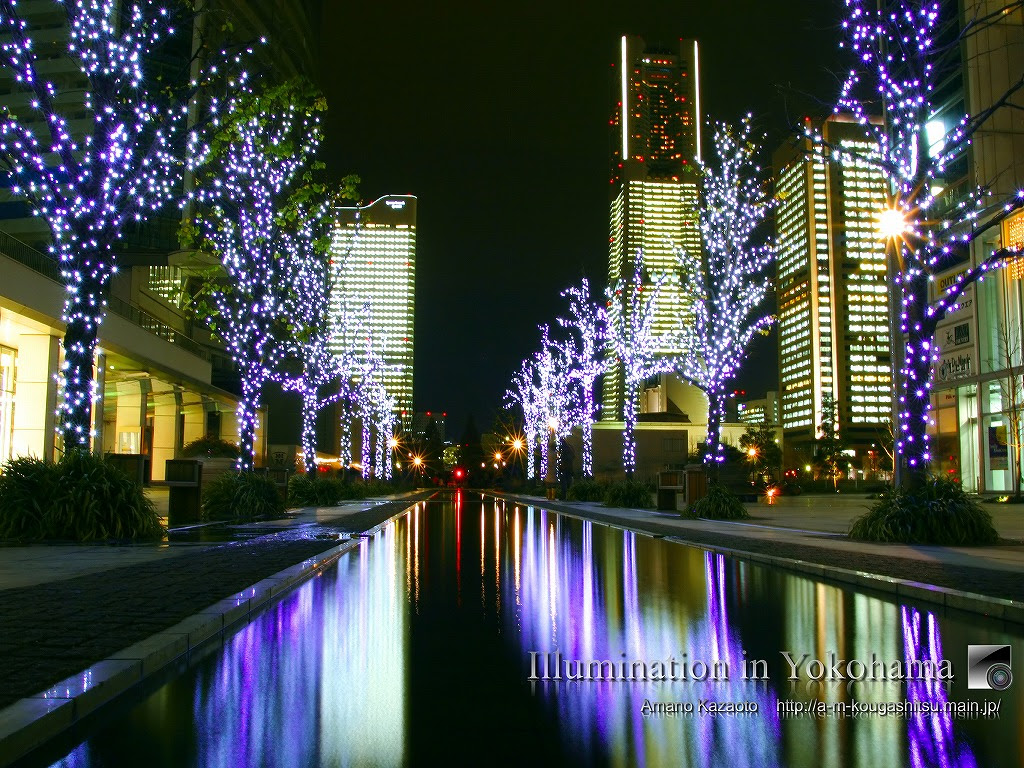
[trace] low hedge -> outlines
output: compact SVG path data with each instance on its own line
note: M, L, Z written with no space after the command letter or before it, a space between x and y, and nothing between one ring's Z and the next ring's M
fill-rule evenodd
M567 499L572 501L595 502L600 502L604 501L608 490L608 485L591 479L582 479L574 482L569 488L567 492Z
M654 509L652 495L654 488L651 484L633 480L629 480L608 485L604 498L605 505L611 507L649 509Z
M278 493L277 488L273 480L264 475L251 472L225 472L212 479L203 489L202 500L202 515L204 520L228 520L244 522L281 516L285 511L285 505Z
M50 539L84 541L135 539L158 539L165 533L153 505L137 481L101 457L82 451L70 451L56 463L30 457L20 457L7 462L0 473L0 538L26 541Z

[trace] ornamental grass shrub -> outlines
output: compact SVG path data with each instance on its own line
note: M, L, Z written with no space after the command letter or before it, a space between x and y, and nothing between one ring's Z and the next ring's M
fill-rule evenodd
M238 459L240 452L237 444L221 440L217 438L207 436L190 442L183 446L181 453L182 457L187 458L225 458Z
M952 546L988 545L996 543L999 538L989 513L980 507L977 502L966 494L959 482L942 477L935 477L914 488L891 488L884 491L880 500L865 514L854 521L849 532L851 538L867 541Z
M720 483L712 482L708 486L706 495L688 507L683 516L693 518L728 520L749 518L749 513L739 498Z
M47 539L83 541L138 539L160 539L164 531L154 507L137 481L101 457L82 451L70 451L56 463L29 457L20 457L6 463L0 475L0 538L27 541Z
M267 476L253 472L226 472L216 477L203 489L202 500L202 515L205 520L227 520L244 522L281 516L285 511L285 505L278 492L275 483Z
M655 488L652 484L635 480L627 480L623 482L610 484L607 488L604 498L604 505L611 507L647 509L653 509L655 505L652 500L652 494Z
M581 479L574 482L569 488L567 494L567 499L572 501L595 502L600 502L604 501L608 490L608 485L591 479Z
M336 506L346 495L345 485L339 478L334 477L304 474L296 474L289 479L288 486L288 506L293 507L311 507Z

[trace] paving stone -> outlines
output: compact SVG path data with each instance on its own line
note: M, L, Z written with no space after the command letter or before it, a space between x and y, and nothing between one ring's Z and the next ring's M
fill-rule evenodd
M337 546L339 532L361 532L373 528L431 493L426 494L386 503L315 528L324 536L318 539L286 530L243 541L231 542L160 560L123 566L101 572L76 576L62 581L0 591L0 625L3 629L3 643L0 647L0 709L22 698L32 697L97 662L168 629L191 616L275 574ZM269 595L271 583L264 584Z

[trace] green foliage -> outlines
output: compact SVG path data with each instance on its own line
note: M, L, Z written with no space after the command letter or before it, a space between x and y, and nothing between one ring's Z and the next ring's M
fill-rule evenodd
M569 488L567 494L568 500L590 502L600 502L604 501L608 490L608 485L589 479L575 480Z
M726 520L749 518L749 514L742 502L721 483L709 483L707 491L707 495L690 506L683 515L687 517Z
M221 440L210 435L193 441L185 445L181 452L183 457L188 458L196 457L215 458L226 458L237 459L239 455L239 449L237 444Z
M0 476L0 539L36 540L48 537L46 533L46 517L49 504L57 490L56 483L56 470L53 464L32 457L18 457L6 463Z
M252 472L226 472L216 477L203 489L202 504L203 519L212 520L224 520L249 521L274 517L284 513L285 507L278 493L275 483L268 477Z
M57 464L25 456L6 463L0 476L0 538L21 540L64 539L91 541L114 539L160 539L164 530L153 506L138 482L102 458L83 451L70 451Z
M853 522L849 535L855 539L870 541L952 546L964 546L994 544L998 541L998 534L992 524L991 516L963 491L962 485L953 480L942 477L928 478L920 487L887 489L877 504L868 512Z
M346 484L338 477L302 474L296 474L290 478L288 485L288 505L292 507L314 507L335 506L343 499L362 498L354 494L355 490L352 484Z
M604 499L605 505L611 507L648 509L653 509L652 493L655 489L652 484L634 480L629 480L619 483L614 483L608 486Z
M775 480L782 462L782 451L777 439L776 428L766 424L748 426L745 432L739 439L739 444L748 461L752 466L755 474L766 482L771 482ZM750 455L750 450L754 450L754 456Z

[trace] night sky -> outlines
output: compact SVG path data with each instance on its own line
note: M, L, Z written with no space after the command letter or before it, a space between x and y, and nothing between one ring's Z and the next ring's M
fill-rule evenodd
M842 0L727 0L712 3L646 2L631 5L575 2L524 3L410 2L345 3L327 0L323 26L323 82L330 108L322 155L333 175L360 174L364 203L388 193L418 196L415 367L416 410L449 411L448 435L457 439L470 412L486 431L521 360L539 347L538 323L551 323L564 308L558 292L586 275L599 290L606 284L610 130L608 124L615 101L612 68L621 34L640 34L647 42L671 44L680 37L697 37L701 46L702 106L705 118L736 120L750 110L760 131L768 135L765 161L804 114L827 114L836 95L843 59L837 46ZM760 337L738 385L754 396L777 387L776 339Z

